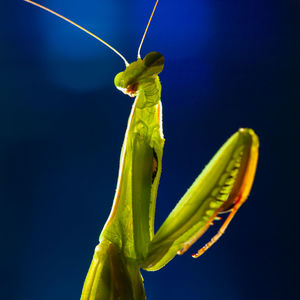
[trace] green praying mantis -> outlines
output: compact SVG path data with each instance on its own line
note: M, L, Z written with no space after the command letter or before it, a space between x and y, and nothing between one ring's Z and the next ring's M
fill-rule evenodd
M25 0L67 21L96 38L115 52L124 60L126 66L125 70L117 74L114 81L117 88L127 95L135 98L129 118L121 153L118 182L112 210L100 236L100 242L96 248L82 291L81 300L146 300L140 269L151 271L159 270L178 254L182 254L206 232L214 220L220 219L219 214L228 213L227 217L215 236L192 257L198 257L216 242L224 232L236 213L248 197L254 179L258 157L259 140L252 129L241 128L227 140L184 195L155 234L154 229L154 221L157 192L161 173L164 141L162 122L161 84L158 75L164 68L164 56L157 52L151 52L141 59L140 53L143 42L158 2L156 2L139 47L137 60L130 64L117 50L101 39L72 21L49 9L30 0Z

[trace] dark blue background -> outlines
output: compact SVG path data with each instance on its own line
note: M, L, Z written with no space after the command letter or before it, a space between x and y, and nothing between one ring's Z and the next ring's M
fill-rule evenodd
M164 113L164 130L166 141L162 175L157 204L156 229L160 225L203 167L226 139L240 127L252 127L259 135L261 143L259 164L254 186L249 199L236 216L225 235L214 247L198 260L191 259L191 254L208 241L214 230L207 234L185 255L174 259L163 269L154 273L143 272L148 300L173 299L231 299L299 299L299 169L297 165L299 158L299 27L300 5L298 0L261 0L221 1L201 0L171 1L161 0L142 50L142 56L151 51L159 51L165 55L165 68L161 76ZM79 299L83 282L100 232L110 211L117 179L119 155L132 100L116 90L113 84L114 76L125 67L121 60L95 40L69 24L21 1L0 1L0 57L1 75L0 128L0 223L1 237L0 260L0 300L28 300ZM60 0L44 1L40 2L74 20L112 44L131 61L135 60L137 48L155 0L135 0L120 1L106 0Z

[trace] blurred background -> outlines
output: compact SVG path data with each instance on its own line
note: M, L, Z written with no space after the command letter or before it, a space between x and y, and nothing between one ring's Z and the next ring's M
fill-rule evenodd
M210 238L217 228L213 228L184 255L176 258L160 271L154 273L143 272L148 300L173 299L231 299L299 299L299 188L299 63L300 4L298 0L245 0L239 1L205 0L169 1L161 0L142 49L142 57L151 51L159 51L165 55L165 70L161 73L164 131L166 140L161 181L157 200L156 229L160 225L208 161L229 136L241 127L252 127L261 139L259 164L253 189L248 200L239 212L220 241L196 261L190 256ZM116 186L120 151L131 106L133 100L117 91L113 83L114 76L125 68L122 60L93 38L60 19L22 1L0 1L0 74L1 78L0 123L0 300L28 300L79 299L83 283L101 230L109 214ZM130 61L135 60L139 43L155 1L137 0L118 1L114 0L40 0L39 2L75 21L113 45Z

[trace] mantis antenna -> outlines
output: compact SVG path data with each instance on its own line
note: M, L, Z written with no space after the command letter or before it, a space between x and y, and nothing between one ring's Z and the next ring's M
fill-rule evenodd
M141 53L141 48L145 38L147 32L153 16L156 9L157 5L159 1L160 0L156 0L156 2L153 9L147 25L141 41L138 49L138 53L137 57L140 58L141 58L140 51Z
M129 64L123 55L120 53L114 48L106 42L97 36L86 29L77 24L69 19L57 13L52 10L33 1L29 0L24 0L24 1L29 3L40 8L45 10L50 13L55 15L60 18L68 22L77 27L83 31L90 35L102 43L116 53L124 62L126 66L126 68Z

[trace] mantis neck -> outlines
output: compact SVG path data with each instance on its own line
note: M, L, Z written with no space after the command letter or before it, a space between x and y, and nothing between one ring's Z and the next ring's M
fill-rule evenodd
M137 96L135 100L136 106L138 108L143 110L144 109L154 106L158 104L161 98L161 86L159 78L156 74L155 76L152 77L139 80L138 85Z

